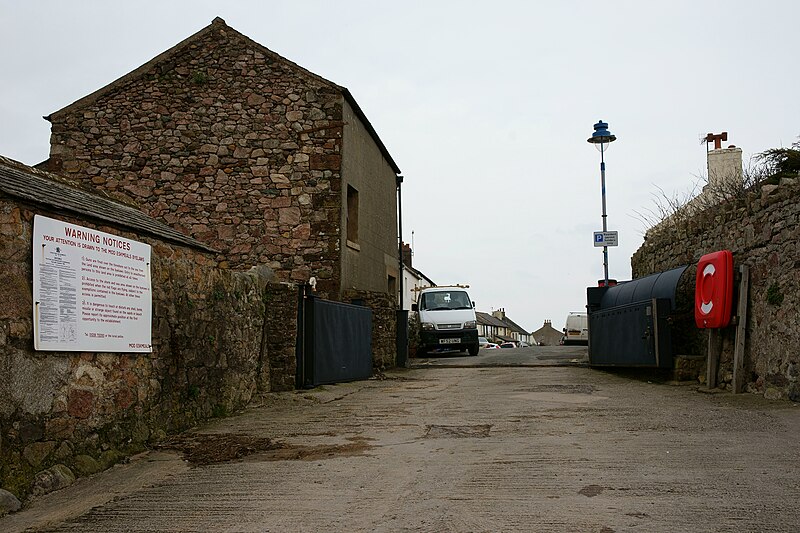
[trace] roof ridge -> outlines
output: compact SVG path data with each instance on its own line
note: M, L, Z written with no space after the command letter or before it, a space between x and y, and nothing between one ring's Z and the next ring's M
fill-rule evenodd
M188 46L197 40L216 30L223 32L228 31L258 48L260 52L265 53L275 59L288 64L302 73L327 85L331 86L344 93L347 89L308 70L254 40L228 25L219 17L215 17L210 24L157 55L138 67L104 86L43 118L51 122L66 113L84 107L140 78L154 66L180 53Z

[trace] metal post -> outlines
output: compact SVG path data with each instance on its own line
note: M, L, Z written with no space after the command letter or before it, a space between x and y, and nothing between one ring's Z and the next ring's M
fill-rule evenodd
M604 155L605 143L600 143L601 161L601 183L602 205L602 223L603 233L607 232L606 194L605 177L605 170ZM608 247L604 245L603 250L604 280L604 286L609 287L608 261Z
M608 124L600 120L594 126L594 133L587 141L598 147L601 154L601 182L602 204L602 223L604 236L603 241L604 286L609 287L608 262L608 246L605 237L608 231L607 226L606 200L605 171L604 152L608 144L616 140L616 136L611 133L608 129Z

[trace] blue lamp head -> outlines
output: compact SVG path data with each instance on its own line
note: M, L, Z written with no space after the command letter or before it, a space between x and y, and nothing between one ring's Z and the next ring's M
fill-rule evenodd
M594 124L594 133L587 141L594 144L610 143L616 140L616 136L608 131L608 123L604 122L601 119L598 123Z

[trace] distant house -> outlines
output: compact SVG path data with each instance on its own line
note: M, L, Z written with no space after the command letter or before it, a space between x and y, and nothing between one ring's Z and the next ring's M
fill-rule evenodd
M564 333L553 328L551 320L545 320L543 326L531 334L537 344L549 346L559 345Z
M436 283L426 276L420 271L412 267L412 251L410 245L403 243L403 292L402 296L401 309L406 310L411 310L411 305L418 302L419 293L421 288L436 286Z
M476 316L478 324L479 335L485 337L491 341L500 343L505 342L524 342L532 344L532 338L529 334L512 320L506 316L504 307L490 313L476 312Z
M398 280L396 193L399 168L349 90L304 69L226 25L217 17L210 25L116 81L46 117L52 123L50 158L41 166L86 183L113 196L131 196L145 213L220 251L218 259L233 269L248 269L257 263L269 266L281 281L305 282L315 276L319 295L339 300L349 290L378 292L397 298Z
M476 311L476 316L479 336L485 337L492 342L496 342L506 331L507 325L503 323L488 313Z
M518 342L523 342L531 344L531 337L529 333L518 325L505 314L505 309L503 308L493 311L492 315L508 325L508 331L512 340Z

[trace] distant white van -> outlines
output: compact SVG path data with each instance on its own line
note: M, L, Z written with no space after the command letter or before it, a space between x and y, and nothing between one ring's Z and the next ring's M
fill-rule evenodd
M566 320L566 324L563 330L564 334L563 341L564 345L588 344L588 318L587 313L581 312L570 312Z

